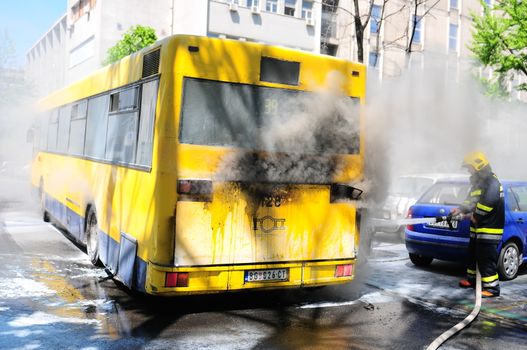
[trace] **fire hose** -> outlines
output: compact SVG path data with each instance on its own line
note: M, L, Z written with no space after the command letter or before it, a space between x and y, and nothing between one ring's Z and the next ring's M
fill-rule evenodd
M480 311L482 299L481 288L481 275L479 269L476 264L476 281L475 294L476 298L474 308L470 314L463 320L443 333L430 344L425 350L435 350L448 339L464 328L472 322L476 318Z
M480 311L482 301L481 286L481 275L478 267L476 263L475 304L473 310L466 318L443 333L432 342L425 350L436 350L447 340L463 329L475 320ZM443 221L447 222L450 229L453 229L452 220L458 220L462 219L462 215L453 216L453 215L433 218L412 218L397 220L395 224L401 225L434 223ZM394 221L382 220L374 220L374 225L381 226L389 225L388 226L394 225Z

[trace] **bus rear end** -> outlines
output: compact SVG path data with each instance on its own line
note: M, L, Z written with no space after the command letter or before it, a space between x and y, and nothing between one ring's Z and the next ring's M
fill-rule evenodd
M361 180L362 170L359 107L364 91L364 69L361 65L291 50L274 48L270 54L263 45L209 39L184 44L199 48L190 53L179 54L180 96L176 90L178 125L174 181L177 185L174 230L173 264L169 266L150 265L146 291L155 294L189 294L265 288L310 287L350 282L354 277L359 237L359 217L355 204L362 191L350 185ZM215 72L200 70L201 59L234 55L242 62L253 62L254 67L235 67L240 71L230 76L232 68L220 60L208 63L216 68ZM283 61L283 71L295 70L291 63L297 62L297 76L274 74L278 82L262 81L266 69L279 69ZM316 92L316 86L333 79L337 74L340 78L338 91ZM263 63L271 54L282 57L271 62Z

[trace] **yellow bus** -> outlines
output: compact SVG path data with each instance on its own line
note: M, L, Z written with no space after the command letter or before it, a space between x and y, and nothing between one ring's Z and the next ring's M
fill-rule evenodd
M31 185L39 191L44 218L64 227L75 240L84 245L92 263L104 266L122 283L132 289L155 295L206 293L264 288L309 287L348 282L353 279L359 239L358 211L354 204L362 191L350 185L361 180L363 173L363 142L360 131L360 106L365 100L365 69L363 65L298 50L240 41L194 36L171 36L40 100ZM336 135L325 133L328 127L335 129Z

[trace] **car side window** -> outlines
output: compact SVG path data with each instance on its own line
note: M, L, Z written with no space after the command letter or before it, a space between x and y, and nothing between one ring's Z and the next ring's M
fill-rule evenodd
M519 211L520 209L518 203L517 195L515 194L511 188L510 187L507 191L507 203L510 211Z
M527 186L514 186L509 189L512 195L512 197L517 203L517 204L514 210L512 205L510 205L511 200L509 197L508 200L509 206L511 210L518 211L527 211Z

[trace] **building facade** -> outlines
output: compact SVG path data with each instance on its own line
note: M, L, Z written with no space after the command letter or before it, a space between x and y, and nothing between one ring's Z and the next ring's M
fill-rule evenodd
M159 38L177 34L191 34L266 43L331 55L352 60L358 60L358 46L356 40L355 0L158 0L154 2L139 0L68 0L67 13L27 52L27 72L41 94L45 94L81 78L102 66L108 49L114 45L131 26L140 25L154 27ZM360 19L364 34L363 47L363 62L370 66L370 74L379 78L397 76L410 66L424 66L429 61L439 61L450 75L456 76L462 67L470 62L470 52L468 47L471 37L471 10L477 13L483 10L479 0L375 0L372 5L371 0L359 0Z

